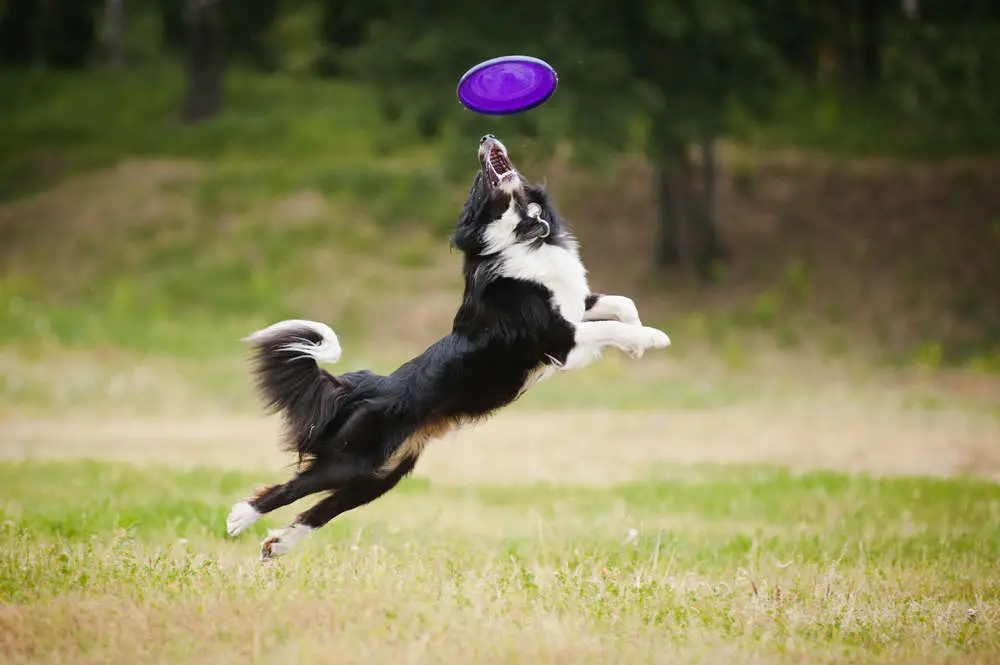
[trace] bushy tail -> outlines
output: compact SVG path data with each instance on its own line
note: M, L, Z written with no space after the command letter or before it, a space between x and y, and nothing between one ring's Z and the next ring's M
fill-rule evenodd
M311 452L313 441L336 414L338 402L344 391L337 378L319 367L316 362L337 363L341 356L341 348L335 332L326 324L305 320L285 320L253 333L242 340L252 345L252 362L258 390L266 400L269 410L283 413L285 424L285 447L301 456Z

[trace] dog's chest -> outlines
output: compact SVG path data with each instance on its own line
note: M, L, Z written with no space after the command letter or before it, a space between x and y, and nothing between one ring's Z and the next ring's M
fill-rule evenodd
M589 292L589 288L585 267L574 250L556 245L545 245L538 248L515 246L507 254L503 269L504 274L510 277L535 282L544 286L552 293L552 304L566 320L576 323L582 320L585 309L585 300Z

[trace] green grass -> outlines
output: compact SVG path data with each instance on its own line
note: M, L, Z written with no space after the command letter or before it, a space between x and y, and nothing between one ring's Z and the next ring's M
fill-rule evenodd
M236 67L227 74L224 109L219 118L194 126L182 124L178 115L184 92L184 71L176 63L113 72L97 70L64 74L39 70L2 72L0 80L6 100L0 112L0 125L3 129L0 192L7 197L73 172L110 164L122 158L136 155L193 158L233 162L267 162L258 166L331 164L332 173L362 161L386 147L377 139L384 124L367 95L358 86L334 81L250 74ZM284 172L287 179L296 174Z
M0 115L0 200L21 198L0 217L0 237L8 250L0 285L0 344L92 348L205 358L259 324L290 316L337 317L340 330L358 329L369 310L365 294L378 287L355 278L376 279L373 248L385 248L402 273L427 272L434 265L463 194L443 178L433 146L416 146L387 139L387 127L363 89L348 83L252 75L235 68L228 76L225 111L211 122L185 127L176 118L183 85L183 69L164 66L117 72L98 71L70 74L34 71L0 72L0 85L6 92ZM71 176L118 164L127 171L68 181ZM318 201L296 210L296 198L306 195ZM395 234L415 228L430 232L418 237ZM419 278L404 281L418 290L426 286ZM341 277L331 286L331 269Z
M454 487L411 478L390 495L333 522L284 559L263 567L256 562L258 540L294 513L286 508L234 541L221 533L228 506L256 484L281 477L203 469L184 471L93 462L23 462L0 464L0 600L0 637L8 662L298 662L336 658L338 663L406 656L410 662L759 662L987 662L1000 652L1000 583L994 573L1000 556L1000 487L973 480L886 479L825 473L799 475L768 468L669 467L650 479L612 487L553 485Z
M943 121L930 115L904 113L888 93L877 91L858 91L839 85L807 86L791 85L776 93L772 99L774 105L765 121L736 117L735 134L746 144L767 150L779 147L815 151L847 159L862 157L902 157L907 159L932 161L944 157L982 155L996 155L1000 147L1000 131L983 113L960 120Z
M301 317L330 321L340 334L363 336L382 323L388 294L400 300L387 310L398 312L424 294L458 293L461 288L455 253L447 254L445 234L453 227L467 184L451 182L444 171L442 145L415 143L382 118L370 94L351 82L253 74L236 67L228 73L224 109L220 117L196 126L183 126L176 117L183 96L184 72L176 63L156 61L133 69L68 73L37 71L0 71L0 202L0 345L26 355L54 349L130 355L121 361L139 365L148 358L178 358L200 363L219 356L234 362L241 350L233 342L255 328L282 318ZM663 277L661 294L646 291L643 318L679 333L675 297L689 296L686 312L702 318L671 354L705 340L734 368L746 366L746 341L751 334L769 335L792 353L810 342L835 358L862 345L845 343L853 331L806 317L816 304L806 268L785 273L776 285L754 284L759 293L709 312L696 287L680 283L672 273ZM758 125L745 139L775 145L833 142L862 129L851 149L863 154L864 139L883 135L855 117L868 117L863 106L796 114L796 106L821 108L827 98L796 97L792 90L781 114L802 119L802 125ZM0 397L37 394L29 376L0 384ZM990 346L972 351L968 365L995 372L997 355ZM403 340L415 351L434 337ZM944 338L945 362L952 362L950 341ZM754 260L774 265L770 250ZM908 346L899 355L911 364L914 355ZM769 135L770 128L786 128L790 135ZM672 318L656 321L652 308ZM827 118L810 130L810 118ZM942 334L918 341L936 342Z
M7 92L0 114L0 201L50 186L71 175L135 158L193 159L212 167L207 177L180 183L178 192L195 203L196 209L204 214L241 213L301 189L314 189L365 210L387 225L420 220L439 230L451 224L453 191L443 180L434 145L419 144L395 136L364 88L350 82L254 74L235 67L227 74L224 109L218 117L197 125L184 125L177 117L183 95L184 73L175 63L114 72L98 70L65 74L42 71L0 71L0 86Z

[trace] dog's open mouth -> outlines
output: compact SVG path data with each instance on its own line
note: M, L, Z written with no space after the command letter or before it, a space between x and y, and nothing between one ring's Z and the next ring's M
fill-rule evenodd
M488 136L482 140L479 152L480 161L483 171L488 176L491 187L495 187L508 180L519 178L518 173L508 157L506 150L502 143L494 137Z

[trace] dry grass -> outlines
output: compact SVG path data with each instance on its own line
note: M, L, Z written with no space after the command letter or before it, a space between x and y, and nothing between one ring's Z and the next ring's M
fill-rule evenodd
M747 370L728 371L712 357L670 358L672 350L634 363L612 354L581 374L556 376L531 390L522 401L484 423L459 429L429 446L416 472L440 482L518 482L534 480L611 483L642 477L658 465L716 462L776 463L794 468L904 474L1000 476L1000 414L997 410L997 377L941 372L906 374L870 371L863 374L781 355L759 356ZM289 462L277 447L279 419L262 415L240 356L234 355L207 387L197 383L214 371L211 365L149 360L131 367L126 360L83 353L23 360L0 353L0 368L22 383L32 382L37 399L33 409L15 403L0 411L0 459L87 457L239 469L276 468ZM374 364L383 371L393 366L393 360Z
M659 574L638 584L662 585L690 599L677 606L684 620L667 617L652 624L629 607L629 597L605 606L606 618L548 607L519 589L509 590L503 566L465 571L457 588L442 599L436 590L407 582L419 570L407 566L388 573L380 566L361 565L351 572L366 581L361 589L347 580L326 589L335 596L320 599L311 589L287 588L266 571L224 576L226 583L188 598L156 593L140 600L112 595L61 598L56 602L0 609L1 644L10 663L133 663L142 662L227 663L370 662L443 663L572 663L610 662L689 663L718 662L839 662L839 651L856 652L850 644L818 649L808 634L828 632L868 633L873 643L905 644L900 655L860 656L866 662L994 663L996 644L983 634L1000 626L995 602L968 609L951 603L902 601L883 585L852 595L843 581L863 571L809 571L781 598L781 587L767 588L768 579L782 571L765 569L756 583L745 573L730 584ZM598 573L590 591L613 597L617 579L604 586ZM242 583L272 586L267 591L233 592ZM389 589L407 597L405 604L384 595ZM721 632L715 616L732 625ZM552 587L562 586L551 570ZM294 567L283 577L297 577Z
M620 482L643 476L658 464L711 462L726 463L775 463L799 469L824 468L892 474L952 475L960 472L1000 478L1000 427L992 416L949 412L885 412L859 405L810 403L724 407L707 411L667 411L634 413L614 411L507 411L484 424L460 430L430 445L416 472L440 482L517 482L538 480L598 483ZM46 420L20 420L0 423L0 456L6 459L92 457L138 462L161 462L179 466L208 465L224 468L276 468L292 461L277 450L278 420L249 416L210 419Z
M412 481L382 500L334 522L287 558L263 567L254 558L263 529L289 518L290 509L235 542L220 535L226 507L254 475L65 463L0 466L8 492L0 504L0 601L0 648L11 663L202 663L383 662L396 657L412 663L759 662L989 662L1000 654L1000 588L991 572L995 564L998 496L995 486L956 481L862 480L827 474L796 477L773 471L703 468L647 482L593 490L570 485L445 488Z
M995 345L1000 316L996 298L991 296L1000 280L995 257L1000 249L1000 201L994 186L1000 166L995 159L939 161L929 165L890 159L827 159L811 154L750 152L730 147L723 151L718 206L723 236L732 254L718 287L700 288L683 277L658 275L651 261L657 235L649 166L643 158L625 158L607 175L598 179L553 164L533 169L546 175L552 191L581 237L583 255L599 288L623 290L642 298L657 315L676 318L691 313L736 314L741 321L793 338L795 344L825 346L814 334L831 327L847 336L853 351L902 353L922 344Z
M282 479L291 460L277 451L278 420L240 412L196 416L175 405L164 414L113 413L114 399L89 416L86 409L31 417L10 412L0 428L0 475L0 522L0 646L10 663L289 663L306 661L444 663L753 662L989 663L1000 657L1000 593L994 576L1000 497L992 484L911 479L873 481L824 473L791 480L780 471L741 470L734 462L894 474L1000 473L1000 422L980 404L990 395L976 382L890 382L880 375L866 381L781 382L774 373L752 393L694 363L711 389L735 396L700 407L639 410L537 408L554 397L544 395L431 445L412 480L398 491L335 522L290 558L262 568L255 560L262 529L283 523L299 506L283 510L243 539L231 543L220 534L226 507L257 485ZM607 391L625 391L644 374L693 372L688 362L636 364L626 373L611 359L594 369ZM622 396L587 392L587 375L555 378L543 387L566 403ZM137 462L136 469L85 462L82 457ZM21 462L26 458L66 461L52 465Z
M120 236L144 229L153 230L167 227L180 232L196 222L198 216L195 204L175 190L177 186L197 181L206 169L199 163L173 160L131 160L112 168L75 177L47 191L0 205L0 237L7 239L0 251L0 266L6 275L32 275L52 280L56 285L63 286L80 277L79 269L93 264L94 256L103 257L109 252L108 237ZM134 254L135 248L124 243L116 249L125 254Z
M817 158L782 159L728 152L720 184L720 209L734 257L719 286L706 288L671 275L669 283L653 269L650 251L656 236L647 165L625 158L605 181L576 174L555 163L528 166L531 175L544 179L580 235L595 289L633 295L650 321L673 324L687 317L719 317L712 334L733 338L755 327L791 346L808 346L836 355L866 351L912 354L915 347L941 345L949 352L990 348L999 318L990 286L999 278L995 268L1000 208L993 186L998 165L991 161L930 167L869 160L828 164ZM100 295L91 306L103 310L105 301L137 307L129 316L149 316L142 306L158 305L154 320L178 315L189 306L224 311L239 302L238 317L247 318L247 294L253 292L255 313L285 308L363 329L370 340L391 344L445 331L460 287L457 255L448 251L446 241L406 221L392 224L365 207L323 191L306 176L272 185L266 179L277 174L240 163L213 166L165 160L131 160L107 170L73 178L49 191L0 205L0 267L6 276L25 276L38 297L73 301ZM448 217L435 211L434 228L440 232Z

